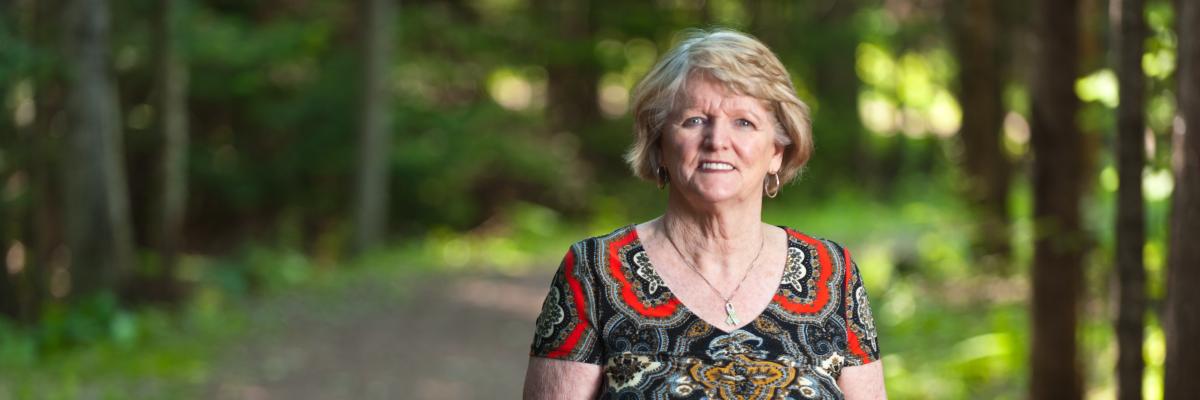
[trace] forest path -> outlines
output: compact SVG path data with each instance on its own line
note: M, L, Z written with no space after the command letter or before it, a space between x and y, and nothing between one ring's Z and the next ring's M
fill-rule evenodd
M366 277L318 295L299 293L266 300L252 311L252 333L217 357L204 397L211 399L267 400L272 399L508 399L520 396L534 322L553 271L536 269L513 276L482 272L433 273L405 279Z

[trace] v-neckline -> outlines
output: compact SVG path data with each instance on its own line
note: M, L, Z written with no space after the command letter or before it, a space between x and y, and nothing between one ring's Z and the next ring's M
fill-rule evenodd
M776 226L785 231L785 255L782 270L780 270L778 281L775 285L771 298L766 305L762 308L750 319L732 329L726 330L721 325L713 323L693 312L693 308L684 303L680 297L671 289L672 285L668 284L659 272L639 234L636 224L630 224L629 229L633 235L632 244L645 254L647 262L652 272L659 281L662 287L679 305L690 317L703 322L723 334L727 334L744 329L752 325L761 318L771 307L776 302L775 298L781 289L791 262L791 237L790 229L785 226Z

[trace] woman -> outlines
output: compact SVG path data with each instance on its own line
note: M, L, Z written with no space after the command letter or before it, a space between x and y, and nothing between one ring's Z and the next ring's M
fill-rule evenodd
M554 279L537 322L525 384L526 399L641 398L742 399L885 398L874 323L862 282L847 250L832 242L761 222L762 196L775 197L783 184L795 177L808 159L813 147L806 105L798 99L785 68L765 45L742 33L720 30L692 32L660 60L634 91L636 141L627 158L637 176L667 188L668 206L661 217L576 243L568 251Z

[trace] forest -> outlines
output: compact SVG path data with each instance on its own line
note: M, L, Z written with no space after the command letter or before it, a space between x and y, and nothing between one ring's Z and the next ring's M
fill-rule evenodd
M0 399L268 398L516 398L536 315L556 264L571 242L662 214L666 192L633 176L623 156L633 141L630 91L686 28L730 28L754 35L778 54L812 113L816 149L801 178L764 203L764 220L833 238L854 250L878 322L888 393L891 398L1184 399L1200 394L1200 289L1200 160L1200 1L1190 0L352 0L0 0ZM466 293L466 301L446 301L448 292Z

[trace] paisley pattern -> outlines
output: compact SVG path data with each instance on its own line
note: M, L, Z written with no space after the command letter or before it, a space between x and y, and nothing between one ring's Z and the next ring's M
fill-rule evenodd
M555 274L536 324L530 355L603 365L605 379L600 399L839 399L843 397L836 383L843 367L873 362L879 358L878 337L866 293L850 253L835 242L811 237L782 226L788 233L788 252L781 280L772 302L760 315L740 329L725 332L694 315L674 295L658 275L638 238L633 224L606 235L586 239L573 245Z

